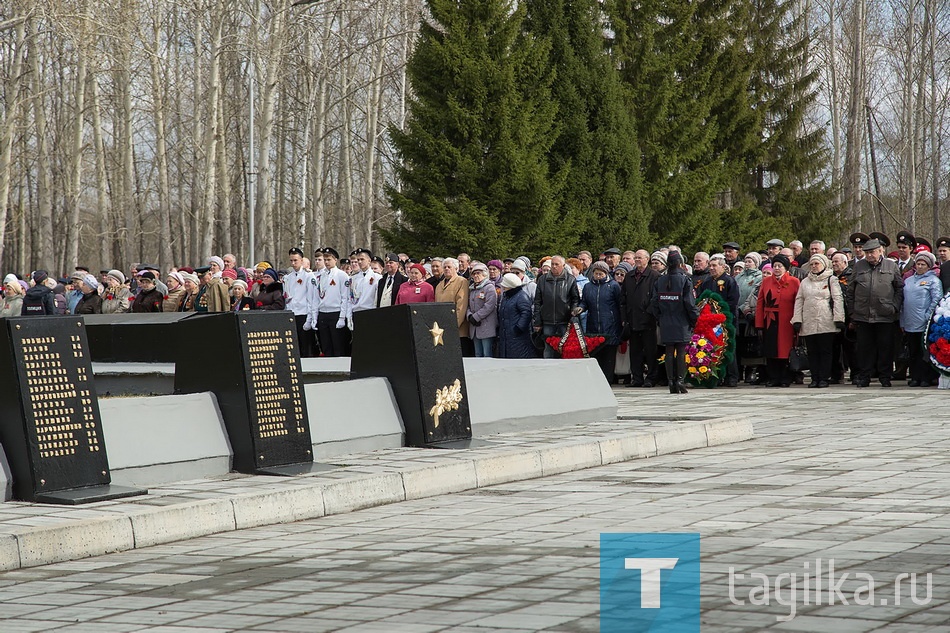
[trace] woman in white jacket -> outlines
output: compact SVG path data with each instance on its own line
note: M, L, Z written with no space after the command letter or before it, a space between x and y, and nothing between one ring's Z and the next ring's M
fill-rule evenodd
M834 276L830 261L824 254L814 254L809 261L809 273L801 283L795 302L792 323L796 333L804 338L806 346L811 374L810 388L827 388L831 377L832 351L835 333L844 328L845 316L845 307L840 285Z

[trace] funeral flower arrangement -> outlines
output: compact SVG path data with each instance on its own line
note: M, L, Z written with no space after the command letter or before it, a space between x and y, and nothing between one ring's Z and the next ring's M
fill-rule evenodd
M928 327L925 338L926 343L932 365L944 376L950 376L950 292L947 292L936 307L932 318L928 323Z
M735 328L731 312L721 295L706 290L697 300L700 312L690 341L687 345L685 358L687 369L687 379L694 385L710 388L715 387L725 375L728 365L735 353Z

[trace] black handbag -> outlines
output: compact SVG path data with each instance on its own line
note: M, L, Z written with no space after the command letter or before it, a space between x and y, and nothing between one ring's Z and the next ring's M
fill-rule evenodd
M799 338L797 338L794 346L790 351L788 361L789 370L794 373L800 372L809 369L809 363L806 348Z

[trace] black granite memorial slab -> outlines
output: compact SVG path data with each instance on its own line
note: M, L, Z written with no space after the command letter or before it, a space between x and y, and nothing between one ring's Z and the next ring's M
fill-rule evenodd
M112 485L84 325L81 317L22 317L0 319L0 439L12 471L14 496L19 500L52 503L76 504L142 494L147 491Z
M180 345L175 374L175 393L214 392L221 411L234 455L233 469L245 473L289 475L326 469L324 465L313 463L312 444L298 351L294 315L288 311L243 311L195 315L181 322L176 333Z
M389 380L405 426L407 445L417 447L439 447L451 442L471 442L472 435L467 392L461 348L454 305L449 303L422 303L393 306L355 313L351 374L353 378L384 377Z
M113 362L175 363L177 357L176 334L178 330L177 323L196 314L191 312L172 312L170 313L135 313L88 315L84 317L89 341L91 360L95 362Z

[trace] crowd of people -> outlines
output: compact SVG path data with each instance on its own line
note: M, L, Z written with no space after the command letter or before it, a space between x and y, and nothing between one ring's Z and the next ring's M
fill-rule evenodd
M849 380L858 387L868 387L875 378L884 388L906 378L910 387L928 387L938 383L923 340L927 324L950 282L950 236L931 242L902 230L890 252L891 239L881 233L852 233L849 246L837 249L815 240L805 249L803 242L774 239L742 256L740 244L726 241L718 253L695 252L690 263L675 244L649 251L609 248L595 255L585 250L572 257L553 255L533 263L525 256L474 261L470 256L413 258L400 252L377 257L367 248L354 249L345 259L333 248L317 248L309 259L300 248L289 249L285 270L264 260L252 268L240 267L234 254L210 256L202 267L174 267L164 274L151 264L134 264L127 275L115 268L94 273L79 265L68 277L54 278L41 269L26 276L6 275L0 315L110 314L128 312L217 312L249 310L289 310L295 315L301 356L348 356L356 312L406 303L447 302L455 305L462 348L465 356L511 358L558 357L559 351L550 341L566 338L571 327L598 343L590 352L610 382L640 388L667 385L672 393L686 393L686 349L698 317L697 298L707 290L721 297L735 324L734 351L718 384L734 388L741 382L785 388L805 377L787 366L791 351L803 343L807 350L811 387L822 388Z

